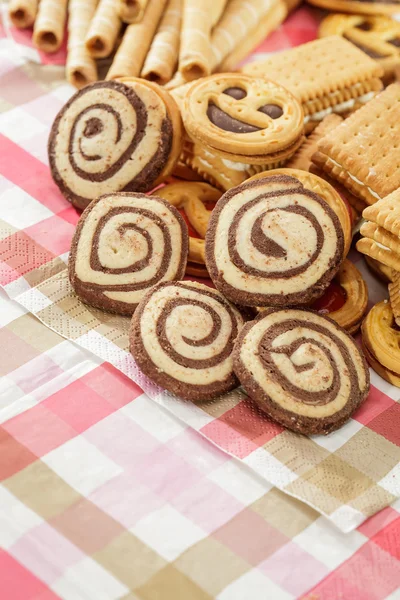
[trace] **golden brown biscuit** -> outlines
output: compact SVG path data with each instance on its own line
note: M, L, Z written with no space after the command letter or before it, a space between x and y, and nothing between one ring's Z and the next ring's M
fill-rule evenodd
M350 333L353 334L358 331L367 308L368 300L368 291L367 286L360 272L352 262L346 259L342 264L338 272L331 285L322 297L312 304L311 308L323 314L326 314Z
M400 388L400 332L395 324L394 317L390 302L386 301L382 301L373 307L363 322L362 327L362 335L363 343L367 351L366 356L372 367L385 379Z
M157 189L154 193L157 197L161 197L177 208L185 220L188 227L189 237L189 253L188 255L189 267L185 273L197 275L201 273L201 276L207 276L207 271L205 267L205 238L208 222L210 218L212 210L222 193L207 183L199 182L180 182L168 184L161 189Z
M317 144L326 134L336 128L343 120L341 116L337 114L330 114L321 121L307 138L290 160L286 163L286 167L300 170L309 171L312 163L311 158L313 154L317 151Z
M313 41L280 53L276 53L264 60L248 63L241 69L244 73L259 77L268 77L286 87L302 103L306 124L314 127L326 116L331 113L347 113L357 108L357 103L366 103L383 87L380 78L383 74L383 70L376 62L345 39L338 36L331 37Z
M388 87L365 106L356 111L333 131L327 134L318 144L318 150L312 157L313 162L331 177L340 182L356 196L368 204L373 204L400 187L400 84L396 83Z
M390 302L395 319L396 325L400 327L400 271L393 271L393 280L388 286Z
M364 255L365 262L369 268L382 282L387 283L394 281L394 277L395 273L394 269L366 255Z

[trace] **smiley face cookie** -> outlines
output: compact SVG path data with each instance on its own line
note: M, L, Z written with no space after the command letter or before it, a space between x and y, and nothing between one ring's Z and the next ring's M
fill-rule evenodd
M206 236L206 265L216 287L232 302L246 306L282 306L306 304L322 294L338 270L343 259L344 237L339 218L321 196L305 188L297 178L279 175L246 182L225 193L218 202L211 216Z
M395 386L400 387L400 331L396 323L390 302L386 301L382 301L374 306L369 312L362 325L362 338L363 348L367 359L372 368L383 378Z
M237 73L215 74L199 80L188 88L182 104L182 115L188 135L193 139L228 157L252 157L252 160L270 159L276 162L281 158L289 158L302 140L303 126L303 112L300 104L289 91L274 82Z

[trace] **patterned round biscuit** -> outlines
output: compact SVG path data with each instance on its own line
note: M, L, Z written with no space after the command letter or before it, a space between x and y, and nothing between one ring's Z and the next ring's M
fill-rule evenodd
M362 324L362 337L363 343L367 350L367 359L371 356L382 367L381 371L376 371L383 377L396 385L387 375L391 374L399 380L400 378L400 330L396 324L390 302L386 301L382 301L374 306L367 315ZM374 364L370 361L371 366L376 370ZM386 371L387 376L383 375Z
M156 190L155 195L166 200L180 211L188 226L189 234L189 249L187 274L193 273L193 263L203 268L205 264L205 244L204 240L211 212L222 193L210 185L202 182L181 182L169 184L160 189ZM205 274L207 278L207 272L204 267Z
M131 326L130 345L131 352L143 373L160 386L186 399L195 400L209 399L233 389L239 384L233 372L232 355L234 342L244 322L238 310L227 302L221 294L205 285L193 282L160 283L145 295L133 317Z
M359 14L374 14L378 15L383 14L394 14L400 12L400 0L306 0L311 4L318 7L332 11Z
M369 16L361 15L331 14L326 17L321 23L318 33L320 37L339 35L350 41L369 56L374 59L384 68L386 77L393 76L394 70L400 59L400 24L396 21L387 16L381 15L373 15Z
M232 302L246 306L281 306L306 304L322 294L336 273L343 258L344 242L343 233L339 219L327 203L318 195L304 188L296 178L279 175L247 182L225 193L218 202L211 216L206 236L206 265L216 287Z
M349 253L352 240L352 223L349 210L345 202L341 196L332 185L322 178L315 174L297 169L286 168L277 169L257 174L247 180L250 181L266 177L278 175L287 175L295 178L307 189L318 194L322 199L326 201L339 218L343 231L345 243L344 252L344 258Z
M87 86L75 94L59 112L53 124L49 139L48 149L51 172L54 180L66 198L79 208L83 209L93 200L103 194L121 191L147 191L156 185L174 166L170 162L173 148L180 143L179 126L175 127L166 103L161 96L143 79L134 84L127 85L114 81L100 82Z
M263 156L280 152L293 145L302 135L304 124L303 110L300 104L289 91L274 82L237 73L213 75L196 81L187 91L183 102L182 115L187 133L195 140L208 145L212 148L242 156Z
M333 320L308 310L300 309L280 309L268 308L256 319L244 326L236 342L234 352L234 370L245 390L271 418L288 428L304 434L329 433L344 424L369 394L369 372L364 358L352 337Z
M322 297L318 299L312 304L311 308L322 314L327 314L330 318L334 320L342 327L352 334L358 331L367 308L368 300L368 288L360 272L354 264L350 260L345 259L333 281L327 289Z
M69 260L69 275L72 286L79 297L86 303L108 311L123 314L132 314L147 290L159 282L181 279L185 272L188 250L188 237L187 226L178 211L163 199L132 193L117 193L104 196L90 204L81 216L73 238Z

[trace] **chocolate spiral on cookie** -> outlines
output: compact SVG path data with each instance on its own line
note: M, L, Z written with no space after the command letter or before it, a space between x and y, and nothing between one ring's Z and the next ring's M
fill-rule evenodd
M111 312L131 315L148 289L161 281L179 280L184 276L188 252L188 233L186 224L177 210L167 202L157 197L148 197L143 194L127 193L117 193L112 195L106 195L95 201L84 211L79 221L72 243L69 261L69 275L71 283L77 294L84 302Z
M75 94L62 109L56 118L50 134L48 151L52 176L66 198L79 208L83 209L94 199L103 194L121 191L146 191L152 188L168 162L175 134L167 106L160 94L144 82L125 84L113 81L107 81L87 86Z
M305 434L328 433L343 425L367 396L369 389L369 371L364 357L352 337L333 320L308 310L300 309L277 309L271 308L266 310L255 320L245 325L238 337L234 352L234 371L247 392L271 418L288 428Z
M247 182L225 193L218 202L211 216L206 236L206 264L215 286L232 302L247 306L282 306L305 304L322 294L338 270L343 256L344 238L339 219L327 203L317 194L304 188L298 179L282 175Z
M229 304L221 294L205 285L193 282L160 283L146 294L134 315L132 321L130 340L131 352L144 374L164 388L186 399L195 400L209 399L233 389L238 383L232 369L232 354L234 342L243 323L243 318L236 308Z

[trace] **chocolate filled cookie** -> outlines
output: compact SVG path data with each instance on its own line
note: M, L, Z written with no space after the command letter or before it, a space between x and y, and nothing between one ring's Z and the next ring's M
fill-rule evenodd
M138 79L127 84L113 81L100 82L87 86L75 94L60 111L53 124L49 139L48 149L51 172L54 180L66 198L82 210L93 200L103 194L121 191L148 191L173 169L174 163L171 159L171 154L178 156L176 146L181 134L180 122L168 107L174 104L172 97L167 105L162 95L156 92L155 85Z
M206 236L206 265L216 287L232 302L247 306L282 306L306 304L322 294L338 270L343 257L344 239L343 232L339 219L327 203L318 194L304 188L299 180L285 175L278 175L247 182L225 193L218 202L211 216Z
M300 309L269 309L265 310L258 318L244 326L237 339L234 352L234 370L245 390L271 418L289 429L305 434L329 433L345 423L369 394L369 371L364 357L352 337L333 320L308 310Z
M117 193L110 195L106 195L95 201L84 211L79 221L73 238L69 260L69 275L72 286L79 297L86 303L105 310L121 314L132 314L147 290L161 281L180 280L184 275L188 252L188 233L186 224L177 210L167 202L154 196L148 197L143 194L125 193Z
M233 372L232 357L234 342L243 324L243 318L236 308L229 304L221 294L205 285L193 282L159 283L145 295L132 319L130 342L131 353L145 375L162 387L183 398L191 400L200 400L213 398L236 387L238 382Z

